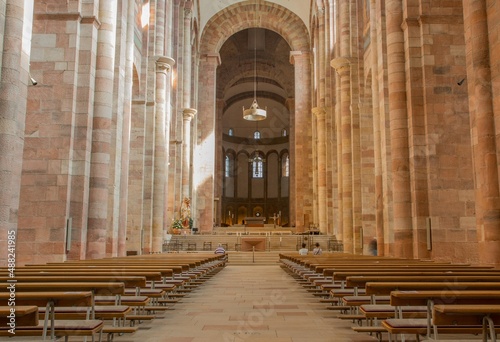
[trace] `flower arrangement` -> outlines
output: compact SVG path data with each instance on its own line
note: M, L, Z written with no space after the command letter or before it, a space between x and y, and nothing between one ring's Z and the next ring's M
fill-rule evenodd
M180 219L173 219L171 226L171 227L173 230L178 229L182 229L183 227L182 223L182 219L178 218Z

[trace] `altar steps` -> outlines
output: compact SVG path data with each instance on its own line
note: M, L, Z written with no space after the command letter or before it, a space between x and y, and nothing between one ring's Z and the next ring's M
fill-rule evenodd
M227 266L233 266L237 265L240 266L245 265L249 266L256 265L262 266L263 265L279 265L279 252L240 252L228 251L228 261Z
M190 252L214 251L218 244L222 244L226 251L236 252L240 252L249 246L242 246L243 240L247 237L253 237L264 238L266 242L265 250L269 252L286 252L297 251L302 243L306 243L311 251L314 246L314 243L318 242L324 251L341 251L328 247L333 246L331 242L336 240L334 236L322 235L303 236L301 235L286 235L282 236L274 235L270 236L254 235L245 235L241 236L233 235L203 235L197 234L195 235L181 235L173 236L171 240L163 245L163 252L181 252L185 251Z

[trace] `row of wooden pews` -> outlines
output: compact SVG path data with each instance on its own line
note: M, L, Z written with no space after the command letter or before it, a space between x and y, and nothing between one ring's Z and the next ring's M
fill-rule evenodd
M420 336L425 336L429 339L436 339L442 335L453 336L453 341L458 336L482 335L484 341L489 340L496 341L496 335L500 329L500 271L490 266L474 266L467 264L456 264L441 262L343 254L333 254L318 256L300 256L296 253L280 254L281 267L299 281L309 292L318 297L320 301L330 305L326 309L338 311L338 318L350 320L354 323L352 329L357 332L375 334L380 341L385 333L390 341L399 336L404 340L406 334L413 334L418 342Z
M173 305L194 289L216 274L225 266L224 256L207 253L196 253L182 254L176 253L76 261L26 265L14 269L0 268L0 311L1 316L0 336L16 337L33 336L54 340L63 336L66 342L70 336L81 336L85 341L88 337L100 342L105 334L110 342L116 335L131 334L137 331L142 322L154 319L159 315L173 309Z

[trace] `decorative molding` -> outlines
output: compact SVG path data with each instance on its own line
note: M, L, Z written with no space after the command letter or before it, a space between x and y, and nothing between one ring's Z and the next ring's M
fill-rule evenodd
M184 108L183 111L183 116L184 120L189 121L191 121L193 117L197 114L197 110L193 108Z
M344 71L349 71L350 67L351 61L349 57L337 57L339 58L335 58L330 61L330 66L334 68L337 72L339 74L343 72Z
M74 20L74 21L78 20L82 20L82 18L81 14L77 12L69 13L59 12L61 13L35 13L33 17L37 20ZM93 17L85 17L88 18L92 18L97 21L98 21L96 17L95 16Z
M293 66L295 63L295 58L301 58L299 57L308 58L310 57L310 52L306 51L290 51L290 62Z
M326 112L325 108L321 107L315 107L313 108L312 109L312 113L319 119L321 119L325 118L326 114Z
M417 18L420 24L462 24L464 23L463 16L461 15L422 15Z
M158 72L162 72L169 73L175 63L175 59L165 56L156 56L155 59L156 67L156 71Z

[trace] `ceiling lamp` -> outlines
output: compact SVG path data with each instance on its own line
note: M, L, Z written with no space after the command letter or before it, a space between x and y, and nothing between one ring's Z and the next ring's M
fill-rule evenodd
M257 34L254 34L255 39L254 54L254 99L251 106L247 110L243 105L243 119L251 121L261 121L267 118L267 108L263 109L259 108L256 97L257 83L257 59L256 54L257 46L256 42L257 38Z

